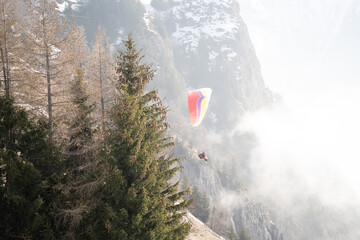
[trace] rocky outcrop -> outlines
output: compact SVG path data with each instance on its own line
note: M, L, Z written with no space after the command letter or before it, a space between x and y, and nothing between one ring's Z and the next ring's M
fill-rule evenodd
M212 230L199 220L190 213L188 213L185 218L185 221L187 221L191 223L191 228L190 233L186 238L186 240L225 240L225 238L224 238L212 231Z
M248 235L250 239L263 240L282 240L284 239L282 234L272 220L267 209L260 204L253 201L246 191L242 191L232 192L224 190L219 195L218 193L217 198L212 200L212 209L208 224L213 230L223 236L231 237L231 234L240 235L242 231Z
M255 239L264 240L283 240L282 235L276 226L272 221L269 215L268 210L259 204L256 204L252 202L244 202L244 203L237 205L233 211L235 213L233 217L234 222L237 227L237 232L241 232L241 229L246 229Z

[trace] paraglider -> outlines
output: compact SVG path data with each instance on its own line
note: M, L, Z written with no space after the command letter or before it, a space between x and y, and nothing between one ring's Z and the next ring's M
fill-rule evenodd
M192 127L196 127L200 125L205 116L208 106L212 92L212 89L208 88L203 88L194 90L188 92L188 106L190 118L191 123ZM204 152L202 152L198 154L199 158L207 162L207 158Z
M207 161L207 158L204 152L201 152L198 156L200 157L198 158L205 160L203 161Z
M188 105L191 123L192 126L195 127L200 125L205 115L210 99L212 93L212 89L208 88L203 88L201 89L193 90L188 92Z

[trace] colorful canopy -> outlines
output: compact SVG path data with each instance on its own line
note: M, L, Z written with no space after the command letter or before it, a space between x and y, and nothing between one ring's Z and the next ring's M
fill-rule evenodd
M207 109L210 99L212 93L212 89L208 88L204 88L200 89L194 90L188 92L188 105L191 123L193 127L199 126L203 119L207 110Z

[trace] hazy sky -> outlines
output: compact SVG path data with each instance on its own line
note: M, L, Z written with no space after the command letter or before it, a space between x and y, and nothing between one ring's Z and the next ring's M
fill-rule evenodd
M255 132L259 139L259 147L253 152L252 167L255 172L253 184L265 194L270 194L276 191L286 200L292 194L305 193L320 196L325 203L341 205L360 200L360 0L240 0L240 13L248 27L249 32L262 68L265 84L272 90L283 96L284 101L271 109L265 109L248 115L238 128L242 131L247 130Z

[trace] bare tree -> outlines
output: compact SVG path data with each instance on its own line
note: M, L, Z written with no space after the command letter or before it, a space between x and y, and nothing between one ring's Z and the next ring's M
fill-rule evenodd
M57 8L56 0L27 0L27 14L23 24L23 33L26 37L24 38L23 42L27 55L24 59L24 63L27 67L28 77L28 84L31 104L42 107L46 111L49 123L49 141L52 146L54 143L54 123L56 116L60 117L64 111L64 107L69 101L69 81L71 80L73 59L70 53L72 44L76 41L73 32L75 27L69 24L61 16Z
M91 82L91 91L93 94L93 99L97 106L97 113L95 118L97 119L101 126L103 134L105 130L105 126L107 119L107 109L109 109L108 105L113 101L115 88L113 82L115 79L115 67L113 59L111 55L109 41L105 39L105 31L99 27L99 30L94 43L91 49L91 54L89 58L89 78Z
M14 57L13 57L16 52L17 38L16 26L17 22L17 11L18 1L15 0L11 1L4 0L0 0L0 57L3 81L0 82L0 87L2 87L2 82L4 83L4 91L6 96L10 98L11 92L11 69L15 69Z

